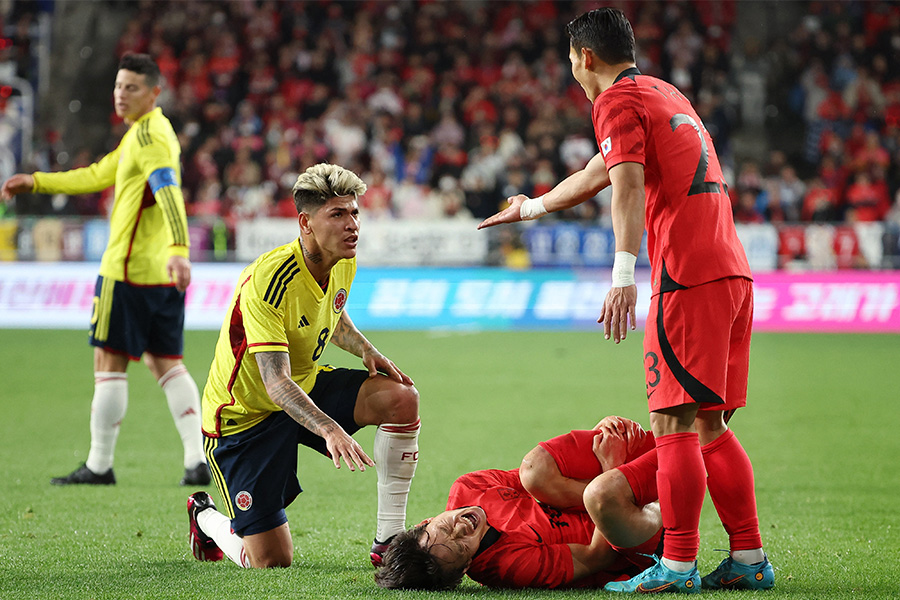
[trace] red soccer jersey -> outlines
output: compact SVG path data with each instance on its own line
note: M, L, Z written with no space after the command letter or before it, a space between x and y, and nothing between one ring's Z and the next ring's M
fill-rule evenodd
M595 527L586 512L561 511L538 503L522 488L517 469L508 471L487 470L466 474L457 479L451 488L447 506L448 510L471 506L480 506L486 513L488 523L500 536L474 558L467 573L475 581L492 587L513 588L535 587L540 588L554 588L563 586L598 587L615 578L611 573L601 573L572 582L574 569L572 555L568 543L589 545Z
M731 276L751 277L748 261L733 224L732 209L723 175L711 138L691 104L673 85L653 77L643 75L635 68L623 72L612 86L599 95L594 102L592 116L598 145L609 169L623 162L634 162L644 165L646 200L645 223L651 267L653 294L659 293L664 273L677 285L690 287ZM663 291L676 288L663 286Z

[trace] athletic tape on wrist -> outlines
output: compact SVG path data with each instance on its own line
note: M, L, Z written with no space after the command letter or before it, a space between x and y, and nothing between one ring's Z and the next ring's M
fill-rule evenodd
M636 256L626 251L617 251L615 255L612 273L612 287L627 287L635 284L634 271L635 270Z
M523 221L535 219L545 214L548 212L545 207L543 201L543 195L536 198L529 198L524 201L520 207L520 217Z

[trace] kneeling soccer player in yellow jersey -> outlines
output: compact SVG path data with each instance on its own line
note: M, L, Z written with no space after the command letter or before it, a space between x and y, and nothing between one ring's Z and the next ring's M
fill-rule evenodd
M191 551L198 560L220 560L225 555L242 567L290 566L294 549L284 509L302 492L297 476L297 445L304 445L330 457L338 469L342 459L351 471L375 465L378 482L377 530L369 559L377 566L392 536L404 531L407 499L418 458L419 397L411 379L380 353L353 324L345 308L356 270L356 255L360 229L359 198L367 189L360 177L337 165L319 163L300 175L293 189L300 231L299 239L264 254L243 270L222 327L202 402L206 453L213 477L224 500L224 514L218 511L205 491L193 494L188 501ZM329 341L362 359L364 370L323 367L318 362ZM350 435L366 425L376 425L373 461Z

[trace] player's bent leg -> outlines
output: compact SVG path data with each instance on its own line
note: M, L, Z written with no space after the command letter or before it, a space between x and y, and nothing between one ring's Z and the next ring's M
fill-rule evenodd
M524 488L536 499L545 504L558 508L583 507L582 500L587 482L565 477L551 454L541 446L536 446L523 458L519 471L520 480Z
M283 524L271 530L259 533L243 536L244 550L249 561L250 566L254 568L263 568L286 567L291 566L293 555L293 546L288 523Z
M616 468L600 475L585 487L583 498L584 505L596 526L610 544L622 548L632 548L640 546L655 536L663 524L658 503L651 503L638 507L631 487L625 475Z
M406 509L409 492L418 461L418 438L420 423L418 414L419 398L416 388L396 381L381 375L365 380L360 388L354 410L354 419L359 426L377 425L373 453L378 481L377 486L377 522L375 538L370 553L370 560L375 567L381 566L383 555L391 539L406 529Z

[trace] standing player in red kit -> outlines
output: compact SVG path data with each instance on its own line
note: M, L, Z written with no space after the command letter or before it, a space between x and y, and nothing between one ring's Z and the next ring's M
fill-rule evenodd
M541 198L510 197L510 207L483 222L480 227L536 218L547 212L565 209L589 199L606 186L612 185L611 213L616 242L612 287L606 298L600 318L607 339L624 340L629 324L634 330L637 289L634 283L634 266L646 226L652 278L652 298L644 340L644 360L649 410L658 453L657 481L665 535L663 559L629 581L608 583L605 590L621 592L697 592L702 584L696 568L701 507L707 487L730 540L730 556L701 581L705 589L768 589L774 586L774 572L761 547L752 468L748 457L726 422L735 409L746 405L753 300L751 271L733 224L730 200L712 140L689 101L672 84L640 73L635 63L633 30L622 11L605 7L585 13L568 24L572 73L593 104L592 117L600 154Z

